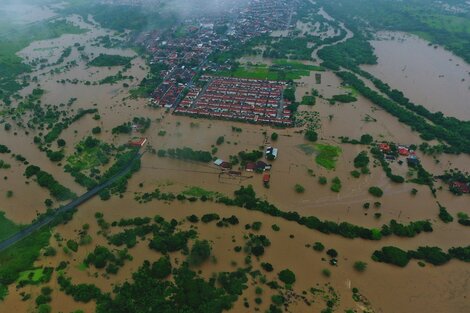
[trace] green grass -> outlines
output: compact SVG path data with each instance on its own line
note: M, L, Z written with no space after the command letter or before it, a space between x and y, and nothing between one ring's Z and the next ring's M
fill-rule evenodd
M317 150L317 154L315 160L317 164L329 170L335 169L337 159L341 153L341 148L335 146L324 144L315 144L315 149Z
M10 220L5 217L5 213L4 212L0 212L0 241L7 239L9 237L20 230L21 226L16 224Z
M215 74L221 76L228 76L240 78L267 80L297 80L304 76L309 76L311 71L323 71L323 68L316 66L308 65L298 62L293 62L285 60L275 60L273 66L268 66L264 64L248 65L243 65L231 71L223 71Z
M88 267L85 263L81 263L77 265L76 268L80 271L85 271Z
M216 197L220 195L219 193L206 190L200 187L194 186L190 186L192 187L189 187L181 193L184 194L186 196L192 197L196 197L201 198L199 197L205 196L209 198L212 197Z
M76 147L76 153L67 158L67 163L73 168L81 171L86 170L100 166L108 163L111 150L110 146L104 143L100 142L100 144L94 147L90 148L85 146L83 142L80 142Z
M43 269L41 268L37 268L39 269L27 270L20 273L19 272L19 276L17 280L18 282L21 281L31 281L35 283L40 282L44 276Z

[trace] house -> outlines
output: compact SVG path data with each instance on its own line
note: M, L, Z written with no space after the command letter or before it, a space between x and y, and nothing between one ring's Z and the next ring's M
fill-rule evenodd
M410 152L408 148L401 146L399 147L398 148L398 153L403 156L409 156L410 154Z
M278 154L278 149L276 148L271 147L267 147L266 150L266 158L269 160L275 160L277 158Z
M229 162L225 162L225 161L221 163L220 166L221 168L226 169L231 169L232 166L231 165Z
M459 192L460 193L470 193L470 188L469 184L463 182L455 181L450 183L450 188L451 190L455 190Z
M134 147L139 147L139 148L145 145L147 141L147 138L134 138L128 142L128 145Z
M255 170L258 171L262 171L269 170L271 169L271 165L268 164L262 161L257 161L256 163Z
M245 169L248 172L252 172L254 171L256 167L256 163L252 162L250 162L246 164Z
M390 147L389 144L385 143L380 143L379 145L379 149L384 153L388 153L392 150L391 149Z

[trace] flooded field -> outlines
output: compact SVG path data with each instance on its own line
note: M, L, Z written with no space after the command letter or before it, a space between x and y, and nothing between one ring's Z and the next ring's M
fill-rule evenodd
M75 111L81 108L97 108L101 117L98 121L88 115L70 125L60 136L68 143L63 150L70 156L76 144L85 137L92 134L91 129L99 125L104 131L96 138L117 146L127 143L130 138L141 134L112 135L111 129L138 116L149 117L152 123L144 136L149 140L140 171L133 175L122 198L115 196L104 202L97 197L79 207L72 221L53 230L64 239L58 242L52 235L50 243L58 251L56 256L39 258L35 265L56 267L64 260L69 263L66 273L74 283L92 283L107 293L115 286L129 280L144 260L155 261L162 255L148 248L149 237L142 240L128 252L133 256L116 275L107 275L104 270L83 267L83 261L96 245L110 246L96 223L95 213L102 212L107 221L112 222L120 219L160 215L166 219L176 219L183 230L189 227L186 217L192 214L218 213L221 217L238 216L240 224L220 229L214 223L196 223L200 238L211 240L216 261L204 264L200 269L205 279L220 271L232 271L244 265L244 254L235 252L235 245L242 245L249 231L243 226L258 221L263 222L259 233L267 236L272 243L262 258L252 260L257 269L261 261L273 264L275 271L266 274L268 280L274 280L280 270L288 268L298 275L292 290L301 295L312 287L327 290L330 285L341 297L336 312L343 312L347 309L364 310L366 306L352 299L352 288L358 288L371 304L369 309L374 312L469 312L470 271L464 262L453 260L443 266L420 266L414 260L404 269L371 261L372 251L392 244L406 250L428 245L445 248L468 245L467 229L457 223L444 224L438 218L438 201L455 216L459 212L470 213L468 196L455 197L440 181L436 181L437 192L434 198L428 187L407 182L400 184L392 183L371 156L370 173L354 178L350 173L355 169L352 161L360 152L370 150L366 145L341 144L340 135L356 139L366 133L377 139L408 145L423 142L418 134L361 96L353 103L332 105L328 101L332 96L349 92L331 71L322 72L322 84L316 84L314 73L297 81L297 99L314 88L321 94L314 106L300 106L299 112L318 116L318 143L340 147L341 151L334 168L329 170L317 164L315 158L318 151L308 154L301 146L310 144L304 139L304 127L277 129L267 126L175 116L166 110L149 108L147 99L129 100L129 90L144 78L148 70L144 60L130 49L106 48L96 43L100 36L116 34L73 15L70 21L90 31L80 35L64 35L56 39L35 42L19 53L26 61L46 57L54 63L66 47L73 47L70 56L64 61L78 60L77 65L65 68L60 64L34 71L39 81L21 92L26 96L37 84L46 91L41 102L56 105L68 102L70 98L78 98L69 109ZM180 192L194 186L232 197L234 191L251 183L258 196L274 204L280 209L335 222L347 222L366 227L380 227L393 219L403 223L431 219L435 231L410 238L388 237L378 241L346 238L309 229L296 223L239 207L231 207L212 202L156 201L140 204L133 198L139 193L151 192L158 188L163 192ZM151 150L190 147L195 150L209 151L216 147L215 156L226 160L242 151L263 150L269 145L279 148L279 156L272 164L270 188L263 187L262 175L235 167L243 173L239 178L227 177L212 163L191 162L159 157ZM22 176L26 166L11 157L8 161L13 167L0 173L8 179L0 181L0 201L7 217L18 223L28 224L38 213L45 212L44 200L50 197L48 191ZM0 132L0 142L56 177L61 183L81 195L85 190L60 165L51 163L44 153L35 147L33 140L35 133L15 127L11 132ZM401 46L402 41L374 41L380 64L367 69L412 97L408 90L420 99L418 90L426 90L430 98L438 89L422 85L406 90L400 66L388 68L389 58L381 54L380 46L390 44ZM134 57L126 74L135 77L113 84L92 84L118 72L120 68L88 66L81 53L92 56L104 53ZM35 312L34 298L39 295L41 286L27 286L19 289L13 284L5 301L0 303L0 312ZM438 155L439 162L417 152L426 170L437 175L454 166L463 171L470 171L470 156L464 155ZM86 313L95 312L95 302L79 303L60 291L55 271L49 284L54 290L52 305L53 312L70 312L79 309ZM66 254L62 247L67 239L76 239L84 224L89 224L93 243L80 247L76 253ZM249 286L235 304L233 312L254 312L255 283L250 279ZM325 308L325 301L319 295L310 306L298 299L288 306L291 312L318 312ZM338 267L329 265L326 254L314 251L310 246L317 241L339 252ZM409 178L406 161L400 165L398 161L391 163L392 172ZM275 291L265 287L260 312L267 310ZM379 200L367 193L370 186L379 186L385 193ZM456 102L447 109L462 117L467 107ZM330 190L330 183L336 176L341 180L342 187L339 194ZM353 270L353 263L360 260L369 263L363 274ZM272 60L244 57L243 62L271 64ZM182 262L185 256L178 252L170 254L173 263ZM413 72L411 62L405 72L416 79L425 72ZM380 201L380 208L364 209L363 203ZM402 38L413 46L421 47L420 39ZM21 292L32 294L31 300L21 301ZM297 184L303 185L305 192L299 194L293 187ZM322 269L331 269L331 277L322 276ZM276 142L269 139L272 132L280 134ZM329 182L322 186L318 181L321 175ZM224 136L224 143L216 145L219 136ZM54 68L62 68L56 75L49 72ZM13 190L13 197L6 197L6 190ZM243 297L253 306L245 308ZM280 231L271 229L274 224L279 225ZM418 189L415 196L409 192L414 188ZM430 48L432 53L446 53ZM387 81L388 76L398 81Z
M376 40L371 42L378 57L378 64L371 66L363 66L363 68L390 85L401 91L416 104L420 104L434 112L441 111L444 115L453 116L462 120L470 120L470 65L460 58L441 47L431 45L426 41L413 35L402 33L379 33Z

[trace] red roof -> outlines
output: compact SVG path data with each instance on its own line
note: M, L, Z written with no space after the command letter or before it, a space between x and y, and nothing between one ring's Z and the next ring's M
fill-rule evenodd
M463 182L453 182L449 185L452 187L457 188L460 192L465 193L470 193L470 186L467 184Z
M263 182L267 183L268 182L270 181L270 175L269 173L265 173L263 176Z

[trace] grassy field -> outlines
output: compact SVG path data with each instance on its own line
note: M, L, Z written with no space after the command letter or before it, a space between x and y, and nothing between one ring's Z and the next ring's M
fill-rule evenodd
M304 76L309 76L311 71L323 71L324 69L320 67L311 65L306 65L299 62L293 62L285 60L276 60L272 66L268 66L263 64L249 65L243 65L232 71L223 71L215 74L221 76L226 76L251 79L270 80L297 80Z
M195 197L199 198L203 196L210 198L216 197L220 195L219 193L206 190L200 187L195 186L191 186L182 192L185 196L191 197Z
M315 148L317 150L317 154L315 160L317 164L329 170L335 169L337 159L341 153L341 148L335 146L324 144L317 144L316 143Z

